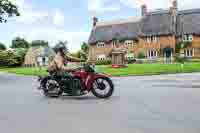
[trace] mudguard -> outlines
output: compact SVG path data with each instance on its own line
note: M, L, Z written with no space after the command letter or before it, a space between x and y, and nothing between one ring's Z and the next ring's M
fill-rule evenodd
M92 89L92 85L95 79L100 78L106 78L110 79L110 77L108 75L100 73L97 73L89 75L88 76L86 80L85 85L88 91L91 91Z

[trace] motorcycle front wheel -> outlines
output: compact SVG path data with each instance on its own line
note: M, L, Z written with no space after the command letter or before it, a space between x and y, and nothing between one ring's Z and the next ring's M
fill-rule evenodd
M110 95L111 97L114 91L114 86L111 79L107 78L100 77L102 78L98 78L94 80L92 87L93 87L91 91L93 94L95 96L99 98L105 99L110 97Z

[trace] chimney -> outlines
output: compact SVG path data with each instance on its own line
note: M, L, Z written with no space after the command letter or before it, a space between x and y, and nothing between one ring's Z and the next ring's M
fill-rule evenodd
M170 12L172 16L177 16L178 9L178 5L177 0L173 0L172 5L172 7L170 7Z
M93 17L93 27L95 27L98 21L98 18L97 17Z
M173 0L172 3L172 7L170 7L170 13L173 18L172 23L172 28L175 35L177 31L176 32L177 27L176 26L177 22L177 18L178 8L177 0Z
M178 5L177 0L173 0L172 5L173 7L177 9L178 7Z
M142 16L146 16L147 14L147 7L144 3L141 7L141 14Z

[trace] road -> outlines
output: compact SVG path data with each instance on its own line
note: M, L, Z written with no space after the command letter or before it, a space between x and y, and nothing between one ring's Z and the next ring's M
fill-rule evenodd
M54 133L58 132L79 133L200 133L200 81L200 74L183 74L173 75L151 76L113 78L116 88L114 96L108 100L104 100L98 99L90 95L78 98L64 97L57 99L49 99L42 96L38 90L36 90L37 83L35 77L29 77L17 76L10 74L0 74L0 128L2 133Z

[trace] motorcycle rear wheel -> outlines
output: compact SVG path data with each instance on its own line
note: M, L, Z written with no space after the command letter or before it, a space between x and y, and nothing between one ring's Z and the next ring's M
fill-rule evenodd
M93 95L99 98L104 99L111 97L114 91L114 86L111 79L107 78L97 78L93 83L92 87L93 87L91 91ZM107 90L105 93L104 91L107 89ZM110 88L107 88L108 87Z
M44 96L49 97L55 97L56 98L60 96L61 94L62 96L63 91L60 87L57 81L55 80L50 79L45 82L45 86L43 90L43 92Z

